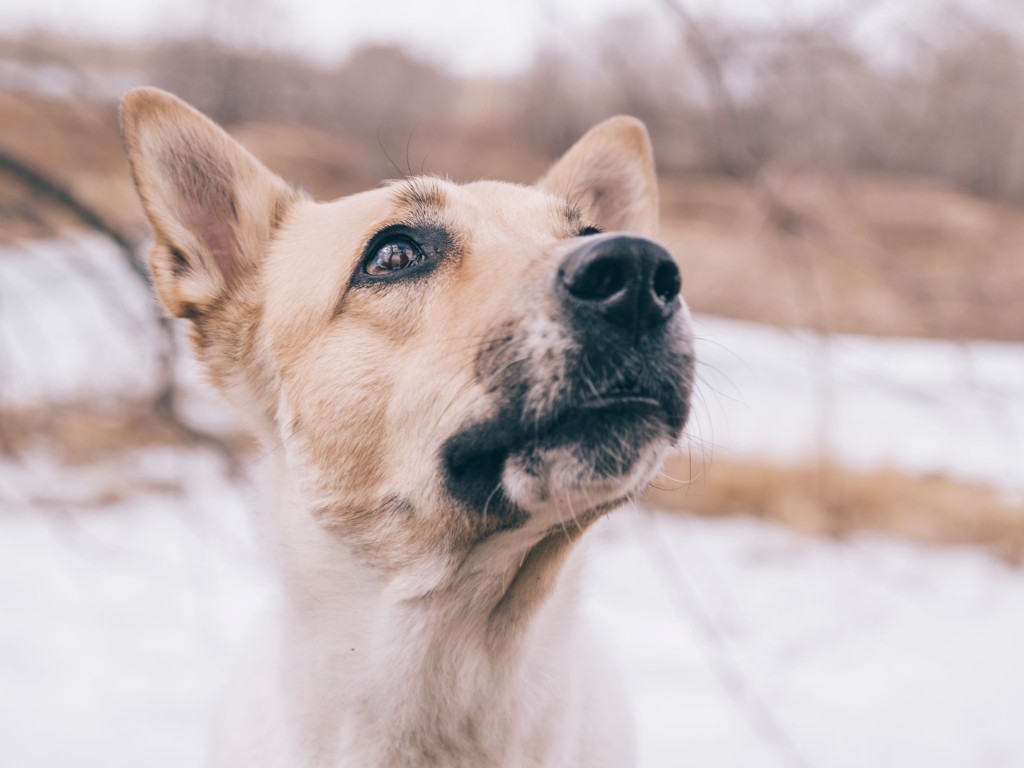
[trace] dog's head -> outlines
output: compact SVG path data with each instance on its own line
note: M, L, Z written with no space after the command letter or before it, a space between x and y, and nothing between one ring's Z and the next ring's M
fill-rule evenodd
M257 422L266 440L285 457L291 480L316 518L384 566L398 566L427 552L462 552L502 531L581 525L641 490L685 425L693 371L692 340L676 261L656 242L657 192L649 141L642 125L632 118L613 118L590 131L533 187L486 181L459 185L434 177L411 178L329 203L317 203L285 184L206 118L167 93L143 88L125 96L122 127L134 177L156 235L150 263L159 297L172 315L193 320L195 348L218 386Z

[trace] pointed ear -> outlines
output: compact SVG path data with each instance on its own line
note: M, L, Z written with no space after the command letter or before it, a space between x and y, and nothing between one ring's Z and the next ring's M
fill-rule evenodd
M157 292L171 315L195 317L253 273L290 201L296 193L209 119L171 94L152 88L139 88L128 92L121 101L122 136L135 184L156 237L149 260Z
M590 130L557 161L537 185L565 197L582 208L593 224L605 231L628 231L655 237L658 227L658 192L652 151L646 128L639 120L625 115L607 119Z

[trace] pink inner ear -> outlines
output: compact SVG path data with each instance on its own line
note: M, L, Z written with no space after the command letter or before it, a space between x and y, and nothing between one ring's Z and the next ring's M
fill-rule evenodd
M241 253L234 230L231 224L231 215L229 211L214 210L197 203L189 204L188 218L195 232L212 256L228 287L232 286L241 269Z

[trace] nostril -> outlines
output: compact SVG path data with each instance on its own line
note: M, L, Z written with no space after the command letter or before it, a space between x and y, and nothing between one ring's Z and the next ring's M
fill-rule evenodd
M668 304L678 296L681 290L682 279L678 267L674 261L665 261L656 268L652 285L654 293L663 303Z
M567 283L567 288L572 295L581 300L588 301L602 301L611 297L623 290L626 286L628 279L627 271L619 258L595 260L577 271Z
M613 233L596 237L569 253L558 268L555 289L562 304L569 312L571 318L583 327L600 320L603 328L625 330L638 343L643 336L666 324L682 304L679 298L682 282L678 266L671 254L658 244L642 238Z

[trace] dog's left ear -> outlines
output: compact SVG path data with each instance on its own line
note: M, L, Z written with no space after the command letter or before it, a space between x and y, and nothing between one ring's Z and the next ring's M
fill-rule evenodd
M658 191L652 149L646 128L638 119L626 116L617 116L600 123L589 131L558 160L537 185L563 196L582 208L593 224L605 231L629 231L648 236L656 236L658 228Z

